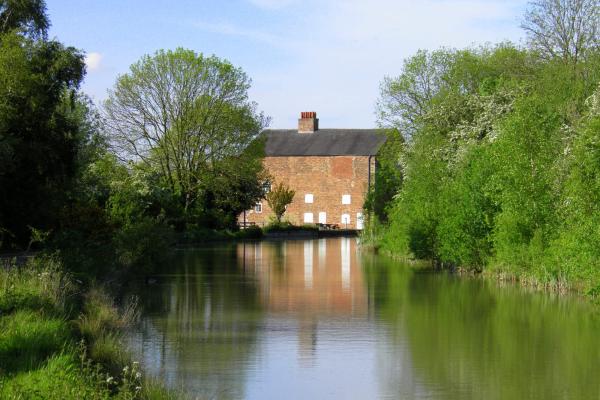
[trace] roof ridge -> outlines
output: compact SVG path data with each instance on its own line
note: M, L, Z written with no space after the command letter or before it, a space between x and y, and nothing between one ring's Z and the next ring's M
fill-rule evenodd
M267 139L265 154L269 156L313 156L356 155L375 155L386 138L381 129L358 128L354 129L342 128L338 129L332 128L325 128L312 133L299 133L294 129L271 129L263 131Z
M320 128L314 132L312 133L317 133L321 131L384 131L384 129L382 128ZM262 130L265 131L293 131L297 132L297 129L283 128L269 128Z

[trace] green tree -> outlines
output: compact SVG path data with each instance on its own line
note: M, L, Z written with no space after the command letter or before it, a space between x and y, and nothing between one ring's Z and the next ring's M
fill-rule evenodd
M364 208L369 216L377 218L377 222L387 223L388 219L388 207L391 202L400 189L402 184L402 166L401 162L404 140L398 130L391 129L384 132L387 138L386 143L380 150L376 160L376 165L374 179L365 200Z
M239 159L269 121L263 114L256 111L256 104L247 99L250 80L242 70L214 56L207 57L189 50L179 48L173 51L158 51L152 56L145 56L138 62L132 65L129 72L119 77L104 106L110 139L118 154L160 173L164 183L179 200L185 213L202 206L198 202L205 192L202 187L208 176L229 160ZM256 186L261 185L255 178Z
M598 228L600 222L600 85L593 95L588 98L586 112L577 128L576 135L570 154L568 166L568 174L559 207L559 215L561 223L556 239L551 243L549 255L545 261L548 266L548 274L554 277L561 277L585 282L584 289L597 296L600 292L600 232Z
M55 41L33 40L12 32L0 35L0 112L0 212L0 226L15 238L13 245L25 245L28 241L29 231L28 226L43 230L49 230L57 227L60 210L67 198L67 192L76 173L79 154L85 133L82 128L76 91L84 75L83 54L72 48L66 47Z
M385 77L380 86L380 97L377 103L378 122L381 127L398 129L405 137L410 138L421 125L421 119L429 110L433 97L447 85L443 77L446 75L452 53L451 51L441 50L429 52L420 49L415 56L411 57L405 61L400 75L396 77Z
M0 0L0 33L7 33L14 30L23 33L32 37L45 37L50 24L49 20L46 14L46 6L44 0Z
M262 160L264 152L264 140L258 139L246 148L240 156L226 158L219 162L212 165L200 184L200 200L197 205L201 210L196 210L203 226L218 229L235 229L237 225L237 216L245 210L251 209L256 202L264 196L263 184L268 181L268 176L262 165Z
M439 239L439 245L438 254L441 261L450 265L479 270L483 269L493 252L492 237L494 226L494 218L498 211L498 207L494 204L489 187L489 181L495 170L490 162L490 144L484 144L477 146L473 146L464 156L451 178L447 180L441 191L439 204L440 212L440 221L436 229L436 235Z
M282 217L286 211L286 207L292 202L296 192L283 183L279 183L269 192L265 196L268 204L275 214L277 222L281 222Z
M530 36L530 49L520 49L508 43L474 49L421 52L405 62L404 69L397 78L384 80L379 105L381 125L400 127L406 140L390 159L400 160L402 185L386 207L388 222L382 231L379 245L393 252L435 261L437 265L481 270L486 268L536 280L544 284L563 285L568 282L595 295L600 294L600 281L597 195L599 94L598 1L539 0L531 3L524 25Z
M526 31L531 47L539 52L548 59L560 59L566 62L575 64L579 61L584 60L590 51L597 50L600 42L600 5L597 0L538 0L530 2L521 27Z

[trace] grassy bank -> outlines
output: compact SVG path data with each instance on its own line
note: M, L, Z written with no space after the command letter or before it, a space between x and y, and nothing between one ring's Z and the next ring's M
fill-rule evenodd
M158 399L176 399L177 395L166 390L156 383L144 377L140 366L124 349L121 339L122 331L137 318L135 299L131 299L121 306L117 306L111 296L101 287L85 287L67 274L56 259L40 256L24 266L0 269L0 391L2 398L13 399Z

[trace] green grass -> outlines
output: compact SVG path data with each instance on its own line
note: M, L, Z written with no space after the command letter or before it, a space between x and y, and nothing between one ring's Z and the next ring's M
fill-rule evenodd
M67 274L61 271L59 262L51 258L42 258L31 261L26 267L8 269L0 269L0 315L5 315L17 310L28 309L61 315L67 312L65 307L68 298L72 295L74 287Z
M123 366L128 364L131 358L130 354L125 350L119 336L113 333L107 333L100 336L89 345L89 355L91 359L103 366L104 370L111 376L117 376L121 373Z
M83 369L73 353L59 353L49 358L40 368L7 377L0 377L0 391L3 399L43 399L50 400L109 399L110 391L101 374Z
M49 356L61 350L71 337L70 329L64 320L53 318L45 318L38 312L26 310L21 310L10 315L0 318L0 366L6 372L20 371L36 367Z
M40 258L21 268L0 269L0 399L128 399L172 399L181 398L179 394L167 390L159 383L145 378L138 364L133 363L121 340L122 331L137 318L137 304L134 298L119 307L103 287L86 288L75 283L55 259Z
M77 326L83 337L90 341L109 333L121 330L129 325L136 319L137 315L135 309L136 305L135 302L128 304L122 312L116 305L112 298L108 295L106 291L100 287L92 287L84 296L84 300L83 309L77 321Z

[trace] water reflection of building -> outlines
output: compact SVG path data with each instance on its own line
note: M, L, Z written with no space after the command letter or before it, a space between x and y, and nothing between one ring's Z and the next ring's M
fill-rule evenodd
M355 239L347 238L299 241L243 243L239 244L237 250L239 262L246 272L256 274L260 289L259 295L264 306L271 312L295 313L316 316L337 315L363 315L367 313L367 304L360 263L357 257L357 243Z
M263 306L273 317L296 318L298 326L298 341L299 361L304 365L313 363L317 347L318 325L330 322L332 318L364 316L367 312L367 302L360 262L357 256L357 241L353 238L340 238L299 241L242 243L237 246L238 262L246 273L255 274L259 291L258 295Z

